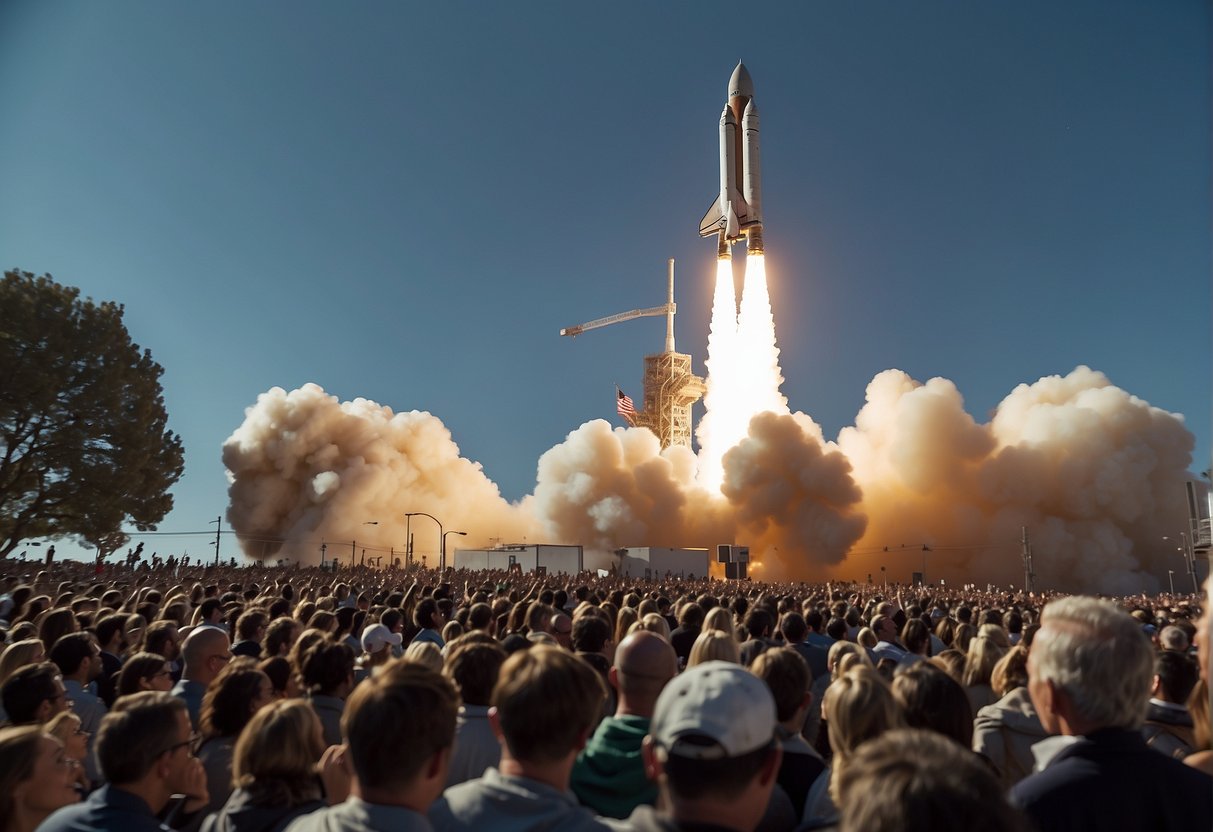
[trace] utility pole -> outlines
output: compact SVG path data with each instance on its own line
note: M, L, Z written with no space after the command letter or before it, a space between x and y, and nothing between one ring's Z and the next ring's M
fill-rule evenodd
M1021 526L1021 535L1022 555L1025 579L1025 591L1030 593L1034 592L1034 581L1035 575L1033 569L1031 547L1026 526Z
M323 568L325 564L327 545L323 540L320 548L322 558L321 561L321 567Z
M214 522L217 524L215 544L214 542L215 550L215 565L219 567L220 549L221 514Z

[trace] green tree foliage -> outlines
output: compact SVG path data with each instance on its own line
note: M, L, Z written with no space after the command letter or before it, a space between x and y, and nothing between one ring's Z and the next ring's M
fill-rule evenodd
M102 558L128 541L121 528L128 523L141 530L153 529L173 507L169 490L183 472L183 452L180 437L169 431L160 380L163 371L148 352L133 342L123 322L123 305L80 298L78 289L60 285L50 277L15 271L6 272L0 287L0 475L0 558L5 557L24 539L43 536L73 536L97 548Z

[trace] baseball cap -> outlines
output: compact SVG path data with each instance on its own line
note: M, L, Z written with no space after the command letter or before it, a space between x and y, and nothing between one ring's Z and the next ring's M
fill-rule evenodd
M399 646L402 640L402 636L389 630L385 625L376 623L369 626L364 629L361 639L362 648L368 653L374 653L380 651L387 645Z
M682 757L705 760L740 756L759 750L772 742L777 724L775 703L766 683L738 665L721 661L712 661L690 668L669 682L659 695L650 727L651 740L669 753Z

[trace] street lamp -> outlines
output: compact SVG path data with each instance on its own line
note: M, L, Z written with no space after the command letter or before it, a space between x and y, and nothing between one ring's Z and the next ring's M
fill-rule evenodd
M466 536L468 532L464 531L457 531L453 530L444 532L442 536L441 557L441 570L444 574L446 566L446 537L451 534L456 534Z
M444 549L441 542L445 540L442 523L437 518L430 514L423 512L408 512L406 515L406 534L410 534L409 541L409 549L411 554L411 534L409 530L412 516L425 516L432 520L438 525L440 536L440 549ZM425 567L424 558L423 559L423 568Z
M1173 577L1174 575L1174 570L1167 569L1168 573L1171 594L1174 595L1175 593L1174 581Z
M356 540L351 540L351 568L355 567L355 562L357 553ZM361 525L379 525L378 521L364 521ZM363 565L365 562L365 549L363 555Z

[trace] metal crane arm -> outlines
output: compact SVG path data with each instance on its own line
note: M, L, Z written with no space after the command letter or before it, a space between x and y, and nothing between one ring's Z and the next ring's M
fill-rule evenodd
M650 308L633 310L598 319L579 325L560 330L560 335L574 337L586 331L621 322L641 317L648 317L668 315L673 315L676 311L676 304L672 303Z

